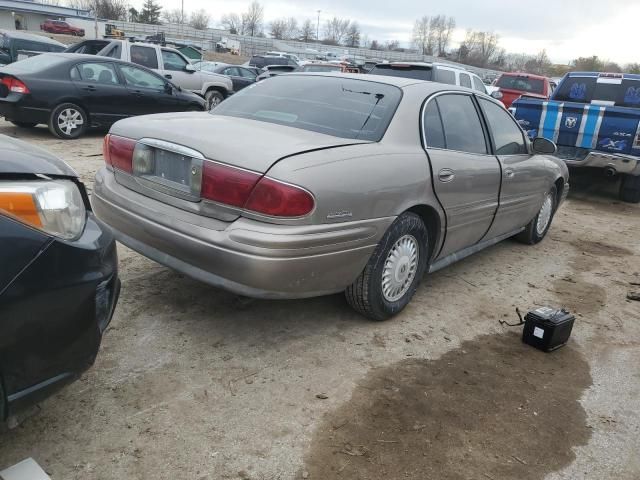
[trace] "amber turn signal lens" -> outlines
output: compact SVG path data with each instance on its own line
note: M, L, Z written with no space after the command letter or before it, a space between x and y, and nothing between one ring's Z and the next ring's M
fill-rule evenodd
M22 221L35 227L42 228L42 223L37 208L34 201L33 195L29 193L19 192L0 192L0 209Z

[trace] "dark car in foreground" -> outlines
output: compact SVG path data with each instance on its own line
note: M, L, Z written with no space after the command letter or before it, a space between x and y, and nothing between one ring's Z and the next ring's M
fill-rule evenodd
M114 124L105 142L106 166L97 172L92 203L96 214L113 228L119 241L146 256L193 277L244 296L269 298L302 298L345 291L350 306L370 318L381 321L398 313L409 303L424 273L435 271L514 235L527 244L539 243L546 236L556 210L568 192L568 175L565 163L550 156L556 145L540 137L531 144L515 120L495 99L473 90L412 79L354 74L291 73L260 82L232 96L206 114L148 115L143 123L130 118Z
M196 94L183 90L158 74L142 66L114 59L78 54L58 53L40 55L0 69L0 114L19 127L30 128L40 124L46 124L52 133L62 139L74 139L80 137L89 127L106 127L123 118L144 114L183 111L205 111L205 100Z
M70 167L47 152L10 137L0 135L0 422L23 407L41 400L63 385L75 379L94 362L100 346L102 336L112 317L120 289L117 266L116 246L111 230L93 216L84 186Z

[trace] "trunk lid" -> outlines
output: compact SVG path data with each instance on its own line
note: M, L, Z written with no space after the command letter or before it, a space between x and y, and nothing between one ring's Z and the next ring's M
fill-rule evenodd
M300 129L247 119L199 113L174 113L145 116L143 121L139 118L126 119L116 123L110 133L138 140L145 138L152 138L181 145L199 152L207 159L265 174L273 164L282 158L307 151L356 144L371 143L363 140L346 139Z

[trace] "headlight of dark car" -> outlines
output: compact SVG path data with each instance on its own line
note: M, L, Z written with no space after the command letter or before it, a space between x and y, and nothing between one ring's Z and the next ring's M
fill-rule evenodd
M26 181L0 181L0 213L5 213L30 226L62 239L71 240L78 238L84 230L86 219L86 210L82 196L76 184L69 180L44 180Z

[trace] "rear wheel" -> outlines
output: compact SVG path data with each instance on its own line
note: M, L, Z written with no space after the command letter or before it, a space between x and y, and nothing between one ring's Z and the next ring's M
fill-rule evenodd
M52 111L49 122L49 128L52 133L58 137L64 139L75 139L81 136L88 128L88 117L84 110L80 107L71 103L65 103L58 106Z
M412 298L424 274L428 258L428 234L425 224L418 215L407 212L398 217L385 234L361 274L345 292L347 300L351 307L371 320L380 321L386 320L403 310Z
M208 111L215 107L223 101L224 97L222 93L216 90L210 90L205 93L206 107Z
M519 234L514 238L520 242L531 245L539 243L546 235L551 225L557 204L557 190L554 185L545 196L541 208L532 221L526 226L524 231Z
M620 188L619 194L621 199L625 202L632 203L640 203L640 176L624 175L622 181Z
M23 128L34 128L37 124L38 123L32 122L27 122L11 121L11 123L18 127Z

